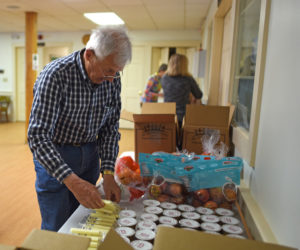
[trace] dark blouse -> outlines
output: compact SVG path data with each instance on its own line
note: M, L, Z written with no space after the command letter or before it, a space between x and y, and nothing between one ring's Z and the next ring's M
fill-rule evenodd
M186 104L189 104L189 95L191 92L196 99L201 99L203 94L193 77L187 76L168 76L167 74L163 76L161 81L164 94L164 102L176 102L176 110L177 116L179 121L182 121L185 114L186 106Z

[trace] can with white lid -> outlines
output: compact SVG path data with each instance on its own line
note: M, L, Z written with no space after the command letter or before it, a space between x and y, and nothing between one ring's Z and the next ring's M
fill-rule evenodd
M195 220L199 220L201 216L197 213L195 212L184 212L181 214L182 218Z
M186 219L181 219L179 222L180 227L187 228L198 229L200 227L200 223L194 220Z
M148 200L144 200L143 203L144 206L159 206L160 204L160 202L156 200L152 199L146 199Z
M135 218L136 216L136 212L134 210L130 210L126 209L125 210L121 210L119 214L120 219L121 218L128 217Z
M201 229L204 231L212 231L217 232L221 231L221 226L219 224L215 223L208 222L204 222L202 223L201 224Z
M226 234L241 234L243 233L243 229L241 227L234 225L226 224L225 223L222 227L223 232Z
M123 237L126 237L132 240L133 240L133 236L135 235L135 230L129 227L117 227L115 230L117 233Z
M141 240L135 240L131 242L131 247L132 245L133 249L138 250L151 250L153 247L153 245L149 242Z
M171 217L165 216L161 216L159 219L159 223L161 224L165 224L169 225L176 226L178 222L177 220Z
M155 206L147 206L149 207L145 207L144 210L147 214L148 213L159 215L158 216L162 214L163 213L163 209L161 207Z
M129 217L125 217L123 218L119 218L117 222L120 227L132 227L130 228L134 229L137 223L137 220L134 218Z
M178 204L178 208L180 211L187 212L191 212L195 211L195 207L194 207L190 205L184 204L180 204L179 206Z
M151 243L153 243L155 237L155 233L151 230L137 230L135 234L135 238L138 240L142 240L147 241Z
M140 217L141 220L150 220L156 223L158 222L158 216L155 214L147 213L143 213Z
M143 220L139 222L138 221L137 228L136 226L137 230L143 230L145 229L150 230L154 230L156 229L156 225L153 221L149 220Z
M240 223L240 220L234 217L230 216L222 216L220 217L219 218L221 223L226 224L236 225Z
M219 218L218 216L214 215L202 215L201 217L201 221L204 222L218 223L220 219Z
M167 209L163 211L163 215L166 216L174 218L179 218L181 216L181 212L177 210L173 209Z
M160 208L161 207L164 209L176 209L177 207L178 206L174 203L168 202L163 202L160 204Z
M212 209L203 207L199 206L201 207L197 207L196 210L199 214L210 215L210 214L214 214L214 211Z
M222 208L216 208L215 211L215 213L221 216L233 216L234 214L234 212L228 209Z

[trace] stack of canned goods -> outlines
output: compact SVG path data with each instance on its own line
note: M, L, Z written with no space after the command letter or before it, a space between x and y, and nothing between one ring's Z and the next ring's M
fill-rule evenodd
M136 212L132 210L122 210L119 215L117 231L122 237L136 249L148 250L152 249L155 236L158 227L162 226L184 228L184 229L201 231L213 234L220 234L232 237L245 239L243 227L240 221L231 210L223 208L218 208L214 210L203 207L195 207L185 204L178 205L168 202L160 202L156 200L143 200L144 210L142 214L137 218Z

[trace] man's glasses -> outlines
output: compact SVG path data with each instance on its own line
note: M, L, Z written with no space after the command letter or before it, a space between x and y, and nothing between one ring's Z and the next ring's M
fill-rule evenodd
M115 73L117 74L113 76L111 75L107 75L101 76L106 79L107 79L111 78L116 79L122 78L120 77L124 74L122 73L124 72L120 71ZM104 73L103 70L102 72Z

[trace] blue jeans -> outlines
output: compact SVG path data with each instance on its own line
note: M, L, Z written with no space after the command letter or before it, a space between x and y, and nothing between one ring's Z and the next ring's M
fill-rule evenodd
M38 161L34 159L36 175L36 184L35 184L42 220L41 228L44 229L54 231L58 231L79 205L79 203L73 195L64 184L62 184L53 177L47 173L45 169ZM100 174L99 154L98 153L96 142L88 143L81 146L63 145L56 145L56 148L64 160L77 176L93 184L96 184Z

